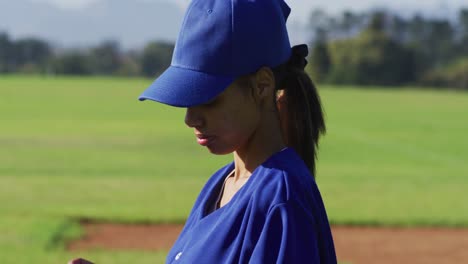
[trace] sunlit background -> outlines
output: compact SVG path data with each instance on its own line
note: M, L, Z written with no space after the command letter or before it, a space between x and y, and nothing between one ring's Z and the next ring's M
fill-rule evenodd
M213 156L196 144L192 132L183 123L184 109L173 108L150 102L138 102L137 97L169 64L188 0L0 0L0 263L65 263L73 257L82 256L99 263L163 263L168 247L148 250L124 235L110 238L121 247L98 244L90 245L89 223L152 224L182 225L203 185L212 173L231 160L231 156ZM306 69L319 89L325 109L328 130L320 145L317 179L334 231L339 263L457 263L468 262L468 114L468 2L464 0L324 1L292 0L286 2L293 8L288 25L292 45L307 43L310 49L309 64ZM378 232L387 227L409 227L403 231ZM350 234L350 226L373 228ZM89 247L75 248L74 240ZM161 234L151 233L149 237L158 240Z
M1 0L0 5L0 15L1 19L0 30L5 30L15 38L30 36L36 36L44 38L58 45L72 46L96 44L103 40L114 39L127 48L136 48L141 47L149 41L156 40L164 40L175 41L179 27L189 0L34 0L21 0L11 1ZM396 0L392 1L374 0L350 0L346 1L336 0L322 1L292 0L287 2L293 10L288 24L293 44L308 41L311 33L307 28L312 10L320 9L330 14L337 15L344 11L361 12L384 8L406 17L419 13L426 16L438 18L455 19L460 8L468 5L465 0L437 0L415 1Z

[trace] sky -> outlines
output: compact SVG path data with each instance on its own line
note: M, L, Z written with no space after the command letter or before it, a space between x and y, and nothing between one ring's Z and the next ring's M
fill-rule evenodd
M290 18L294 21L298 21L305 22L307 19L311 9L319 7L330 13L334 13L339 12L344 9L354 10L356 11L365 10L376 7L380 7L384 5L399 9L406 8L414 10L421 10L438 11L446 9L446 12L463 7L468 7L468 0L390 0L334 0L320 1L314 0L286 0L293 10ZM79 8L100 0L34 0L40 2L48 2L64 8ZM184 8L189 4L190 0L146 0L149 1L161 1L172 2Z
M305 43L310 40L310 33L306 30L310 13L314 9L319 8L332 15L336 15L344 10L350 10L355 12L366 11L373 8L386 7L404 16L413 14L415 12L421 12L425 15L440 16L444 18L451 17L462 7L468 8L468 0L327 0L323 1L313 0L285 0L293 10L288 20L288 30L290 34L291 44ZM81 35L80 41L84 43L97 42L96 36L107 36L107 38L116 39L126 47L133 47L147 42L149 37L144 38L135 32L111 32L112 27L103 29L100 31L96 29L76 33ZM70 45L78 41L58 30L49 32L28 30L33 25L26 23L22 30L18 30L18 25L14 23L9 31L14 36L18 37L31 34L43 36L55 42ZM48 3L63 9L77 9L84 8L94 3L103 0L30 0L28 1L43 2ZM158 2L165 2L174 3L182 9L179 11L180 17L174 17L173 25L178 24L174 21L182 21L184 11L189 4L191 0L141 0L139 1ZM169 37L167 32L163 34L161 29L158 38L168 39L174 41L177 34L176 29L171 29L173 37ZM130 4L135 0L120 0ZM135 33L133 36L129 33Z

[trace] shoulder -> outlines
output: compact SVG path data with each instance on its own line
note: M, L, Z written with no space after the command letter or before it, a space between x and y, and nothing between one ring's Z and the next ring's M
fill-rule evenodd
M270 210L280 205L288 204L293 205L301 205L310 203L318 190L314 179L304 162L292 148L287 148L272 156L259 167L255 172L254 184L257 188L254 194L259 201L267 206Z

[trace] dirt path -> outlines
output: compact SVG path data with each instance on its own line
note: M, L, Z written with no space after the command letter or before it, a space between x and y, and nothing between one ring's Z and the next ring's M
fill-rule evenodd
M406 229L398 228L350 227L336 226L332 228L338 258L340 262L359 264L375 263L384 264L396 263L401 264L405 263L418 264L468 263L468 229L417 228ZM128 225L88 223L83 225L86 231L86 237L67 246L69 250L83 250L95 248L118 250L130 249L151 250L168 250L177 237L183 226L178 225Z

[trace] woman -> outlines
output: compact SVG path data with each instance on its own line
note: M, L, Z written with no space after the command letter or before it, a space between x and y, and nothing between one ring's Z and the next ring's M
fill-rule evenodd
M286 28L286 21L290 13L290 7L282 0L193 0L186 13L170 67L141 95L140 100L152 100L174 106L187 108L185 123L194 130L198 143L214 154L234 153L234 161L217 171L209 180L198 197L182 232L167 257L167 263L336 263L335 251L328 221L322 200L314 179L316 151L320 134L325 131L322 109L317 91L305 71L307 46L302 45L291 48Z

